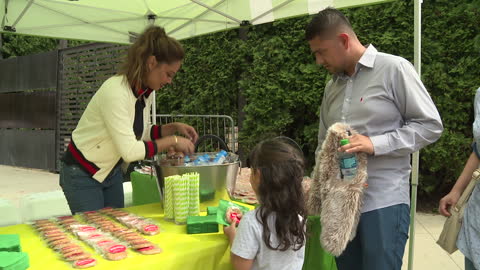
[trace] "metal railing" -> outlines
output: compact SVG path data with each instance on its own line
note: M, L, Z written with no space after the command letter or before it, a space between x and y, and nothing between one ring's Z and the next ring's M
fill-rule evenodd
M180 122L188 124L194 127L200 137L207 134L212 134L221 138L226 144L231 152L237 153L238 145L238 130L235 126L232 117L225 115L183 115L157 114L156 116L157 124L165 124L175 122ZM220 148L220 144L214 140L210 140L210 142L199 146L199 152L205 152L214 150Z

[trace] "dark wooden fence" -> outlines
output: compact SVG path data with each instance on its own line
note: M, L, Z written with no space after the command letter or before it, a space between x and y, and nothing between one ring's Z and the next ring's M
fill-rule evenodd
M94 43L40 54L13 58L0 61L0 164L58 171L60 160L70 139L71 134L92 96L105 80L116 73L118 66L126 52L127 46L122 45Z
M57 51L50 52L26 56L7 59L0 61L0 93L29 91L39 89L47 89L56 88L57 80L57 66L58 64Z
M105 80L116 73L120 62L122 61L128 47L123 45L118 45L96 43L60 50L59 55L59 72L57 94L58 107L57 116L57 125L56 146L57 162L63 154L70 140L71 134L91 98Z
M126 53L128 46L115 44L94 43L76 47L62 49L52 52L4 60L0 60L0 164L59 171L60 161L71 138L71 134L92 97L105 80L116 73ZM232 126L228 132L232 132Z
M13 58L0 61L0 164L50 170L55 170L55 153L56 97L58 53L54 51L30 56Z

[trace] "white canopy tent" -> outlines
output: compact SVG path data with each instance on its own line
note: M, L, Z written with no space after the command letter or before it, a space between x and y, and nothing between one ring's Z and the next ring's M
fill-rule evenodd
M307 14L313 14L328 6L343 8L375 4L394 0L99 0L0 0L0 32L4 32L67 39L74 39L127 44L148 25L152 24L164 27L168 34L178 39L183 39L213 32L239 27L246 24L259 24L271 22L275 20ZM418 177L418 165L419 155L417 151L413 156L412 163L412 193L410 239L409 258L408 269L413 269L414 219L416 208ZM421 6L422 0L414 0L415 4L414 17L414 61L416 70L420 75L421 51Z
M133 33L140 33L149 24L159 25L165 28L168 34L178 39L182 39L241 26L242 21L247 21L253 25L270 22L283 18L307 14L313 14L328 6L334 6L338 8L358 6L390 1L392 0L100 0L0 0L0 19L2 31L14 32L22 34L70 39L77 39L116 43L129 43Z

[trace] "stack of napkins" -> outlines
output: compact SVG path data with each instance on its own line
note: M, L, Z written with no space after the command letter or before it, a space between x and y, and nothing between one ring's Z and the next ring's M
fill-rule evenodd
M0 270L26 270L29 266L29 258L27 253L21 251L20 240L19 235L12 235L4 234L0 236Z
M209 233L218 232L218 224L216 220L216 215L209 215L205 216L189 216L187 219L187 232L188 234Z
M0 252L21 252L20 239L18 234L0 234Z
M207 209L207 215L215 215L215 216L217 215L218 207L214 206L208 206Z

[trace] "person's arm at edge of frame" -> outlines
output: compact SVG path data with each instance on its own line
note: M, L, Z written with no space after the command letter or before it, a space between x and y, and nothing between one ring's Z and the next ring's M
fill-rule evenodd
M475 151L472 151L461 174L458 178L455 184L449 193L443 197L440 201L438 210L440 214L447 217L451 215L449 209L457 203L461 195L467 186L470 182L472 178L473 172L477 169L480 164L480 160ZM473 147L476 147L475 143Z

